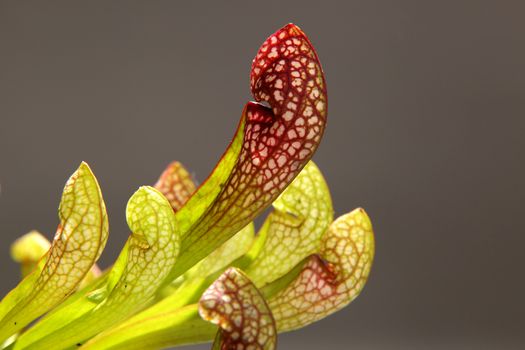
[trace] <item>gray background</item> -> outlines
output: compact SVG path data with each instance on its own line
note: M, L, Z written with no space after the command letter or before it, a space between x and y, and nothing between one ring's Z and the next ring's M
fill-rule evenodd
M366 208L375 223L378 255L368 284L360 298L343 311L308 328L280 337L281 349L439 349L520 349L525 343L524 267L525 89L525 4L521 1L428 1L269 2L180 3L175 1L115 2L38 2L0 1L0 216L2 295L17 284L18 267L9 260L8 245L18 236L35 227L51 238L57 223L56 211L64 182L83 159L91 165L101 183L110 214L111 236L100 264L108 266L121 248L128 234L124 216L125 202L139 185L152 184L169 161L179 159L202 181L209 173L233 134L243 106L250 98L248 80L251 61L263 39L289 21L299 24L311 38L325 69L329 93L329 125L316 158L330 185L337 215L359 206Z

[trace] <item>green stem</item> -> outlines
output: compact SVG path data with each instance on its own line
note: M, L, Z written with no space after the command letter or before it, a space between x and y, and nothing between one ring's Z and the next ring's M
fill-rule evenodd
M132 318L118 326L97 336L85 344L81 349L93 349L102 350L109 349L113 350L122 349L154 349L187 344L193 344L212 341L217 331L217 326L205 321L198 315L198 304L193 304L178 309L161 313L157 313L148 317Z

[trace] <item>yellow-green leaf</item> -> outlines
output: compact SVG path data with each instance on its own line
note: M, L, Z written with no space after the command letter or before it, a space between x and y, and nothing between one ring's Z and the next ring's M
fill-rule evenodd
M259 287L263 286L286 274L306 257L317 252L320 247L322 236L326 231L333 218L333 212L329 189L318 167L311 160L298 176L273 204L274 210L268 217L257 239L263 241L263 245L253 261L245 271L252 281Z
M187 280L197 277L206 277L226 267L232 262L247 252L253 243L255 235L253 223L250 223L222 245L197 264L184 275Z
M17 239L11 246L11 256L14 261L20 263L21 267L22 277L26 277L28 275L36 268L38 263L43 263L44 256L49 250L51 246L51 242L44 237L40 232L33 230ZM81 289L93 281L101 275L101 271L95 263L79 284L78 288Z
M357 297L365 285L372 265L374 254L374 240L371 222L363 209L356 209L350 213L342 216L332 223L324 236L323 241L319 255L314 255L310 257L295 280L269 300L269 305L276 321L279 332L297 329L319 320L343 308Z
M100 189L95 177L86 163L82 163L78 169L68 181L65 187L59 209L60 223L50 249L39 267L30 274L0 302L0 341L4 340L55 306L75 291L79 284L84 278L100 255L106 242L108 234L108 224L105 206Z

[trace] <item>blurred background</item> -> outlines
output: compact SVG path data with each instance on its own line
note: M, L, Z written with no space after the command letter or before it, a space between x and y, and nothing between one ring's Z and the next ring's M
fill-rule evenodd
M57 209L63 185L82 160L88 161L100 181L109 211L111 234L100 264L106 268L116 257L128 235L124 214L127 199L142 184L153 184L168 162L180 159L201 182L208 175L233 135L244 104L249 100L249 71L252 58L265 38L289 21L300 25L315 46L325 70L329 95L329 123L321 146L314 159L323 171L331 189L337 216L361 205L369 212L375 227L377 244L376 261L369 281L361 296L346 309L308 328L279 337L280 349L523 349L525 345L524 259L525 139L525 3L521 1L286 1L245 1L213 2L138 1L42 2L0 1L0 267L2 296L17 284L19 269L9 258L9 244L17 237L36 228L52 239L58 222ZM209 344L187 349L209 349Z

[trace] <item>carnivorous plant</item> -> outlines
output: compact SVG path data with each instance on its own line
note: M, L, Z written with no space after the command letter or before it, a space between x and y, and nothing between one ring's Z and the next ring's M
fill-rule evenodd
M84 161L67 181L59 208L59 224L52 243L35 230L13 242L11 253L14 260L20 263L23 279L0 303L0 349L156 349L179 345L213 341L213 349L276 349L278 333L299 329L340 310L356 298L366 283L374 256L374 240L371 222L363 209L356 209L335 219L329 189L319 169L311 160L321 140L327 121L327 93L325 79L317 54L306 35L295 25L289 24L275 32L263 43L253 61L250 79L251 91L256 102L246 103L231 143L205 182L197 187L188 171L178 161L170 164L154 186L141 186L128 201L126 215L131 234L111 268L101 271L96 264L108 238L108 218L101 189L90 167ZM257 234L252 221L271 204L272 208Z

